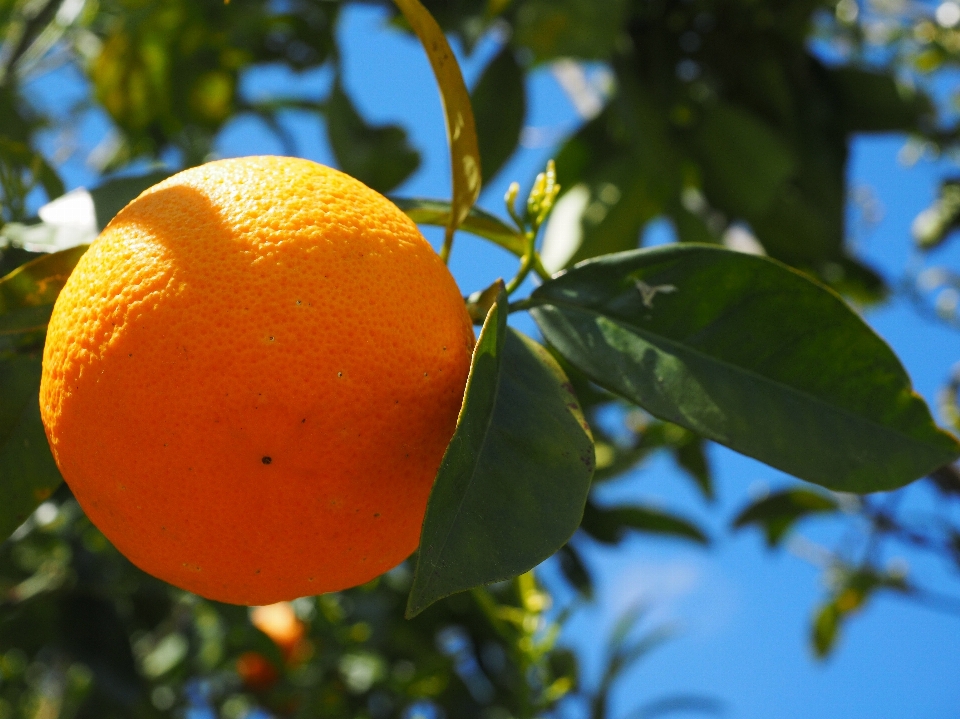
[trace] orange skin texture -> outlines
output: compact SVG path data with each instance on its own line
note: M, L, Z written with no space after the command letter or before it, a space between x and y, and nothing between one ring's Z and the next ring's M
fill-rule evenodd
M119 213L81 259L55 304L44 351L40 398L42 418L57 465L91 521L138 567L172 584L213 600L259 606L362 584L398 564L415 549L432 482L456 425L474 342L473 328L452 275L411 221L388 200L345 174L303 159L254 157L217 161L179 173L148 190Z

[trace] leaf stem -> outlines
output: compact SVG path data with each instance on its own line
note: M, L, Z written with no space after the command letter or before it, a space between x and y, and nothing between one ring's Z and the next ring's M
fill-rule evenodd
M534 245L536 237L536 230L532 229L525 232L526 244L526 249L522 258L520 266L516 275L506 286L506 292L508 296L515 292L533 269L535 258L538 259Z
M452 248L455 231L455 227L451 224L446 225L444 242L440 252L440 256L444 264L448 264Z

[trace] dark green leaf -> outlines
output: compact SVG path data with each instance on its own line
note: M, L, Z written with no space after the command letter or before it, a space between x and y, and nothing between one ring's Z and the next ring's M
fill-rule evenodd
M594 0L525 0L518 4L516 12L514 43L531 49L539 62L560 57L575 57L587 59L606 59L613 51L621 33L628 8L627 0L612 0L601 3Z
M482 179L476 127L469 95L458 64L451 48L439 25L418 0L394 0L396 4L422 43L438 83L443 106L451 157L452 189L451 205L454 209L448 229L450 235L469 213L479 195Z
M841 491L871 492L899 487L955 459L960 452L957 440L936 427L923 400L912 391L908 376L892 351L839 297L804 276L769 259L708 246L674 245L602 257L582 264L536 289L531 298L532 314L548 342L596 383L629 399L654 414L799 477Z
M691 432L685 432L686 436L673 450L674 457L677 463L695 482L706 499L710 500L714 499L714 493L710 468L705 451L705 442L702 438Z
M572 544L568 543L561 548L557 554L561 570L564 576L579 593L589 599L593 597L593 584L589 571L579 553Z
M612 508L600 508L588 501L583 516L582 529L599 541L610 544L620 543L628 530L670 535L691 540L703 544L709 544L709 538L693 523L657 509L637 506L623 506Z
M132 706L143 697L143 683L137 671L136 664L125 627L112 602L91 593L75 591L68 593L60 599L60 618L59 634L65 650L77 661L81 662L92 671L100 689L119 705Z
M0 360L0 450L0 540L4 539L24 521L36 507L50 496L62 480L49 449L40 416L39 397L39 386L41 371L41 357L38 353L30 355L9 355Z
M419 153L408 145L405 129L395 125L370 127L359 114L338 81L326 103L327 130L334 153L341 170L380 192L387 192L397 186L416 170L420 163Z
M795 523L800 519L812 514L836 511L840 507L835 500L822 494L801 488L795 488L775 493L751 504L741 511L733 522L733 527L738 529L753 524L759 525L765 532L768 545L772 547L777 545Z
M705 191L709 198L736 215L749 217L767 210L781 186L793 171L795 162L788 146L775 133L771 127L749 112L730 105L719 105L706 112L695 136L694 145L701 161Z
M843 126L849 132L879 132L910 131L916 128L918 122L932 111L932 106L928 98L914 89L898 83L892 75L849 66L832 69L829 75L838 100Z
M414 582L406 611L411 617L442 597L487 583L507 579L527 571L557 551L570 538L580 522L594 464L593 444L575 396L562 370L542 346L506 326L507 296L502 290L498 302L491 308L476 345L458 425L437 475L424 520Z
M508 159L512 156L518 145L526 113L526 98L523 71L516 61L513 50L506 45L489 64L472 92L471 98L476 120L481 165L488 181L493 178Z
M877 304L888 298L889 289L884 279L872 268L860 261L846 255L822 263L815 274L821 281L849 300L861 306Z
M116 214L134 199L147 189L169 177L173 173L163 170L158 170L142 175L116 178L106 181L90 192L94 204L96 215L97 229L102 230Z

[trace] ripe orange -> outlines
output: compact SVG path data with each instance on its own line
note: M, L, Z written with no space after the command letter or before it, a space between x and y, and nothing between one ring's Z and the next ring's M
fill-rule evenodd
M58 298L50 323L43 361L40 406L50 445L63 475L91 520L138 567L175 585L226 603L261 605L361 584L399 563L415 549L432 481L456 424L475 336L453 277L411 221L385 198L344 174L306 160L275 157L250 157L215 162L183 172L149 189L117 215L83 257Z

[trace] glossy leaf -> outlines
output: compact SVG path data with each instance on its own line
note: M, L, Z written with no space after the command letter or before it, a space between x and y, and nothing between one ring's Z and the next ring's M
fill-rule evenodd
M41 358L38 351L28 355L16 354L0 358L0 484L0 542L29 517L35 508L50 496L62 480L49 449L40 416L39 401L39 385L41 370Z
M776 546L798 520L812 514L833 512L839 509L838 503L833 499L820 493L800 488L795 488L775 493L751 504L741 511L733 522L733 527L739 529L752 524L758 525L765 533L769 547Z
M340 169L379 192L388 192L400 184L420 166L420 154L408 144L406 131L399 125L369 126L360 115L339 82L336 82L326 104L327 129L331 144Z
M671 535L703 544L709 544L709 539L700 528L691 522L658 509L639 506L619 506L611 508L601 508L588 501L584 511L582 529L599 541L609 544L620 543L628 530L657 534Z
M444 112L451 157L452 189L452 210L448 230L451 234L466 217L479 195L481 184L481 170L476 127L469 95L458 64L451 48L439 25L418 0L395 0L396 4L420 40L427 54L439 87Z
M526 113L526 96L523 71L517 62L511 47L505 45L487 66L471 95L476 121L481 164L488 181L493 177L513 154L519 143Z
M534 290L528 305L547 341L596 383L627 398L654 414L801 478L841 491L871 492L901 486L955 459L960 453L958 441L936 427L923 400L913 392L907 374L889 347L835 294L775 261L709 246L673 245L602 257L585 263Z
M439 468L424 520L414 581L407 608L408 616L416 615L436 600L462 590L513 577L533 568L563 546L580 523L594 464L592 440L573 391L558 364L543 347L506 325L507 301L503 290L498 301L490 310L475 349L463 404L456 431Z

